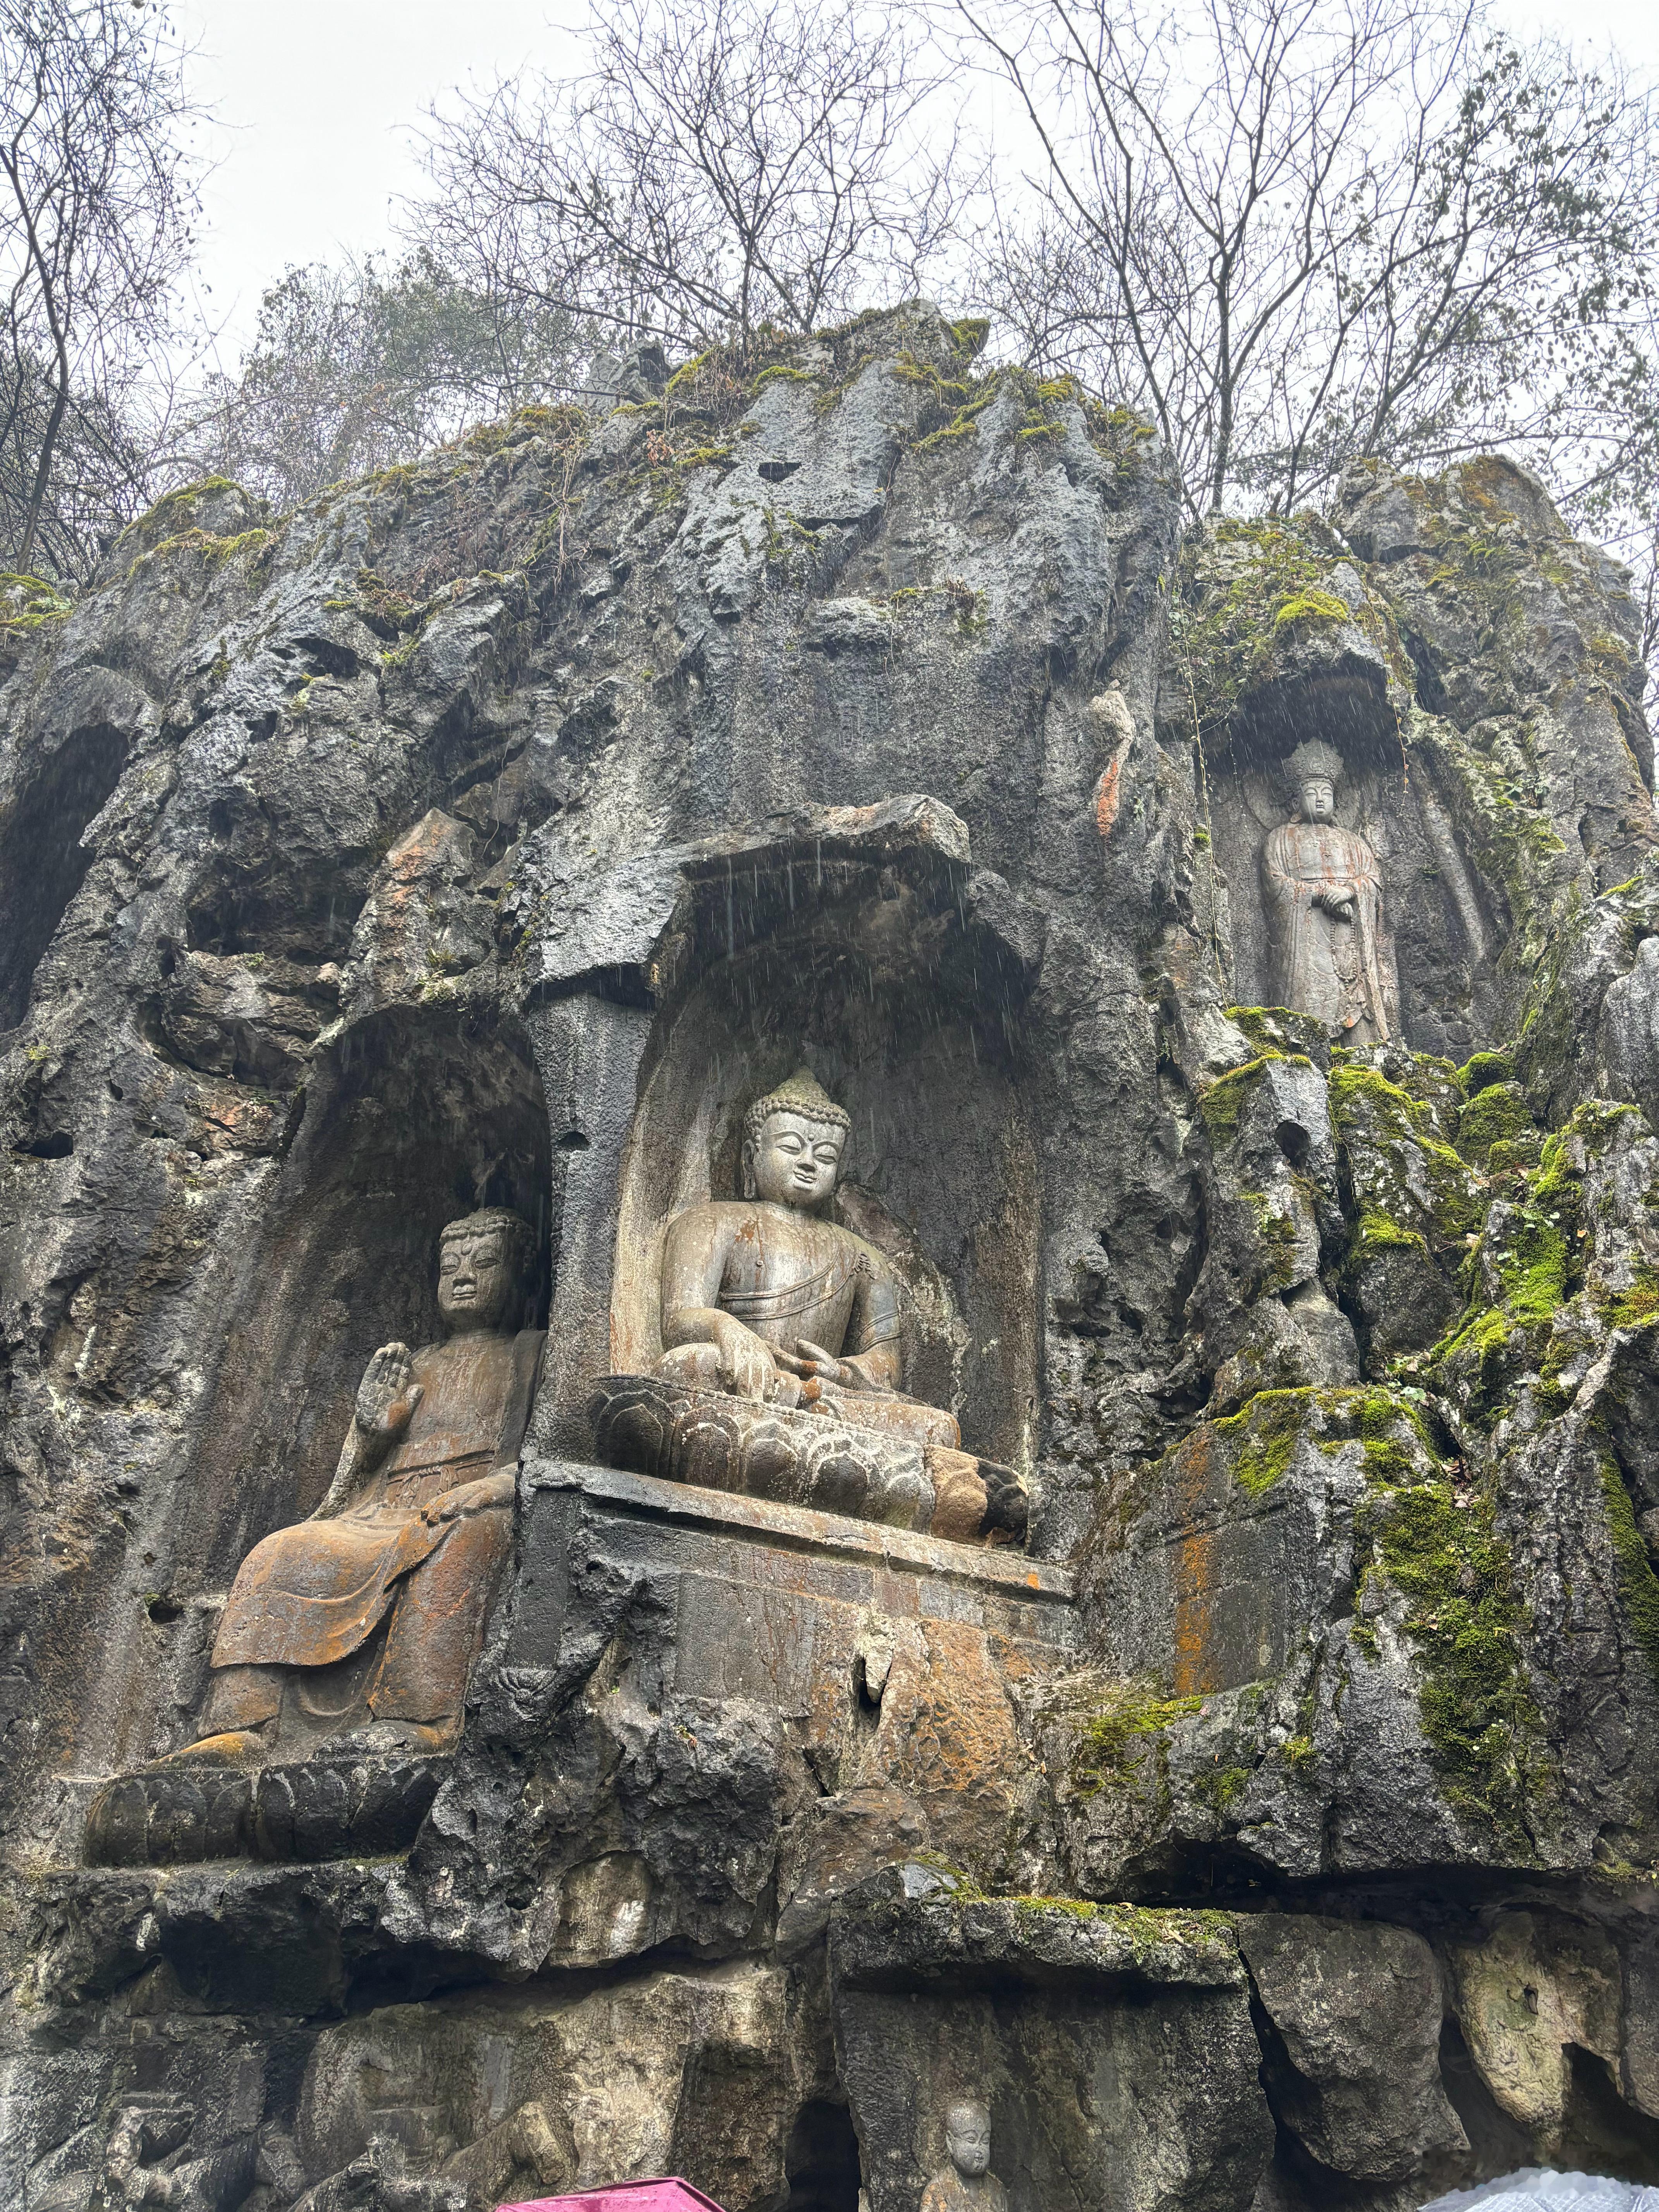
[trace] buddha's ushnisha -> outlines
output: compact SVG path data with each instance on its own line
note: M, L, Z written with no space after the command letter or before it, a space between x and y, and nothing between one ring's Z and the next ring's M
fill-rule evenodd
M751 1106L744 1120L743 1199L696 1205L674 1218L665 1238L660 1300L663 1374L751 1401L834 1410L854 1425L887 1430L923 1443L956 1447L960 1434L952 1415L902 1395L897 1283L889 1261L873 1246L825 1216L842 1173L850 1117L804 1068Z

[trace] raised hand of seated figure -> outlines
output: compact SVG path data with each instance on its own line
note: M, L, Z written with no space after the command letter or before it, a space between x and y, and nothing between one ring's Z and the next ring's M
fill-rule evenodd
M357 1424L368 1434L380 1437L393 1437L405 1429L424 1395L422 1386L410 1383L413 1355L408 1345L394 1341L375 1351L368 1362L355 1401Z

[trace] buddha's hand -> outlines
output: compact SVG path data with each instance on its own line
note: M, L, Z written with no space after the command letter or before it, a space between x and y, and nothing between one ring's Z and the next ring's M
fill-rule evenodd
M1335 921L1351 921L1355 899L1354 887L1347 884L1334 884L1326 887L1319 895L1319 902Z
M408 1346L399 1341L382 1346L371 1357L356 1395L356 1413L358 1424L366 1433L380 1437L392 1437L405 1429L423 1396L422 1387L410 1382L413 1357Z
M509 1472L499 1472L461 1485L427 1502L421 1509L421 1518L430 1527L471 1516L513 1501L515 1489L514 1476Z
M867 1378L851 1362L843 1360L811 1340L797 1339L795 1353L779 1352L774 1354L779 1364L808 1382L830 1382L849 1390L864 1390L869 1387Z
M766 1400L774 1387L775 1373L772 1348L733 1316L720 1315L714 1336L720 1383L733 1395L758 1402Z

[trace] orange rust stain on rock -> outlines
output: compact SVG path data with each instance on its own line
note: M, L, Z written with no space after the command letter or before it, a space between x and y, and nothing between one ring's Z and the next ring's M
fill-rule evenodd
M1213 1686L1210 1662L1214 1628L1213 1607L1216 1535L1212 1529L1195 1530L1176 1542L1173 1551L1174 1647L1173 1691L1178 1696L1201 1694ZM1188 1523L1196 1518L1212 1489L1212 1438L1201 1431L1182 1448L1176 1462L1176 1492L1173 1501L1178 1522Z
M1121 799L1121 781L1128 750L1127 741L1121 744L1100 777L1095 790L1095 806L1097 827L1103 840L1109 837L1116 822Z

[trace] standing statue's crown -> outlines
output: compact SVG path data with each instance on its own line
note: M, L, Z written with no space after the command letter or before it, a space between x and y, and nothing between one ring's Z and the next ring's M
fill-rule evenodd
M1319 740L1308 740L1298 744L1284 763L1285 771L1294 787L1314 779L1322 779L1334 785L1341 781L1346 768L1341 756L1334 748Z
M771 1092L754 1102L744 1116L744 1138L751 1144L757 1142L764 1122L775 1114L791 1113L817 1123L850 1129L850 1115L834 1101L804 1066Z

